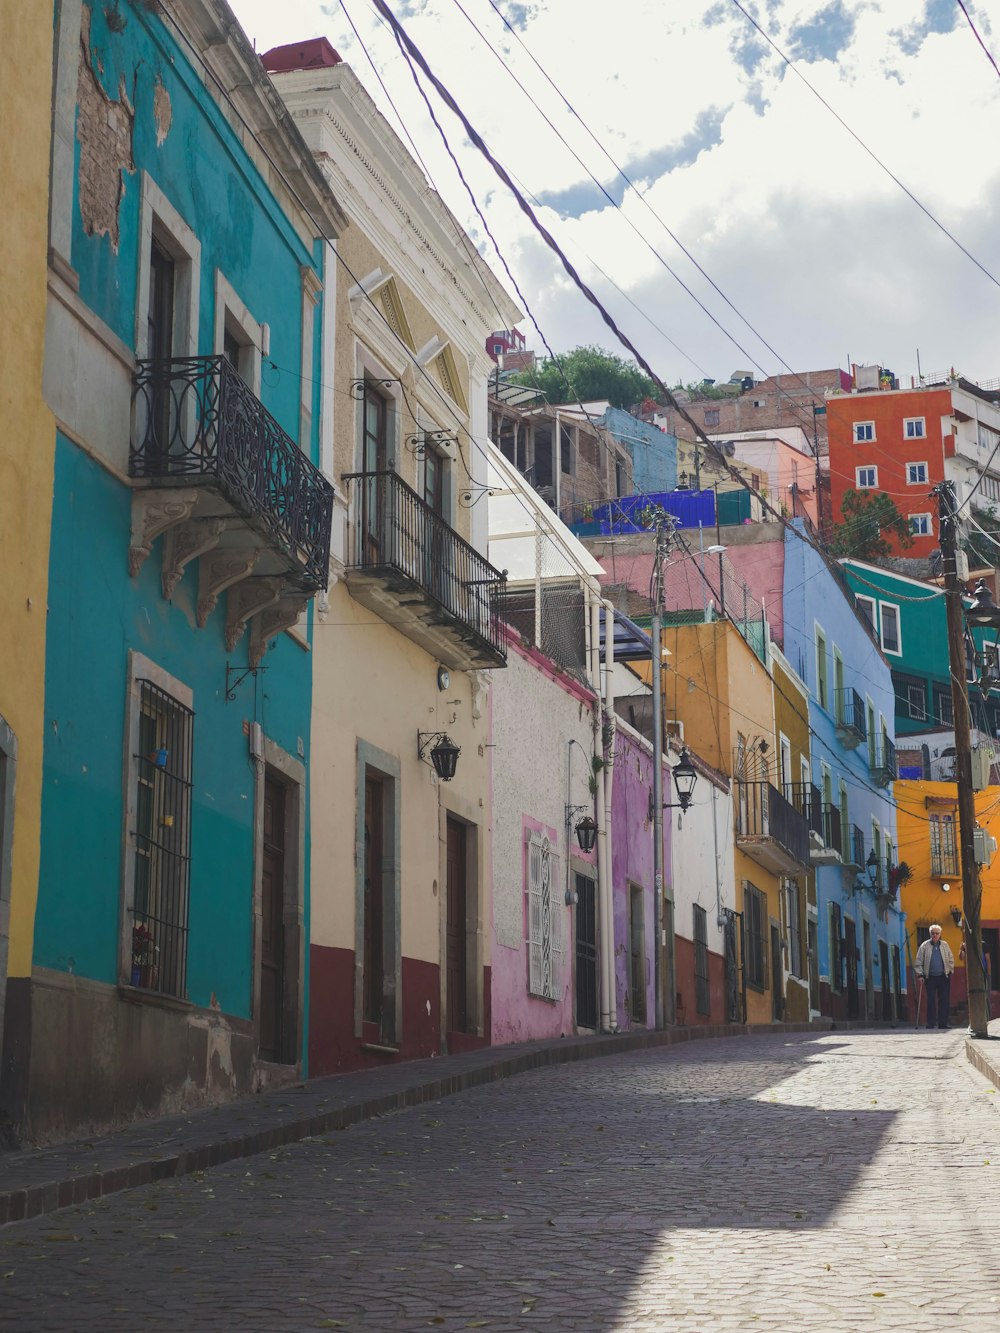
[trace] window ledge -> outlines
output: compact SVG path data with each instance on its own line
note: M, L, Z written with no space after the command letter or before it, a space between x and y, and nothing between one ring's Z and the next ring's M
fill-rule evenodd
M120 984L118 988L120 998L128 1002L150 1005L182 1012L189 1012L195 1007L190 1001L149 989L130 985Z

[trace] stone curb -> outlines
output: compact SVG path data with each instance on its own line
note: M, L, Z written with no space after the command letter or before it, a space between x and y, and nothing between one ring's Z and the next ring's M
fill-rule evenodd
M288 1118L280 1123L243 1131L210 1130L204 1141L174 1153L151 1153L143 1160L86 1173L57 1175L53 1167L53 1178L19 1188L4 1189L0 1179L0 1227L139 1186L212 1168L236 1159L256 1155L307 1138L345 1129L361 1121L452 1095L468 1089L542 1067L713 1038L817 1032L870 1026L859 1022L843 1023L825 1019L809 1023L775 1025L706 1025L557 1041L525 1050L498 1047L492 1060L479 1058L474 1065L439 1077L431 1075L384 1094L351 1099L349 1091L340 1105L306 1115L290 1107Z
M975 1069L985 1077L996 1087L1000 1090L1000 1040L994 1046L993 1042L985 1044L980 1040L967 1038L965 1042L966 1057ZM995 1033L990 1034L996 1039L999 1034Z

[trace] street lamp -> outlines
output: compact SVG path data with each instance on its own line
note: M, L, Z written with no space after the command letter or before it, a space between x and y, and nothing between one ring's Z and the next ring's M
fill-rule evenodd
M691 760L689 751L686 745L681 750L678 764L673 767L672 776L678 797L679 807L682 811L686 811L690 806L693 796L693 791L697 781L697 773ZM664 808L678 808L667 803Z
M974 626L1000 629L1000 610L994 602L988 585L984 579L980 578L973 589L971 605L965 608L965 616L967 621Z

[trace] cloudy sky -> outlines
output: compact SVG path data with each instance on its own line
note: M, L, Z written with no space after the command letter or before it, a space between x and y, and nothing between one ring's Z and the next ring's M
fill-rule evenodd
M1000 81L955 0L740 0L791 63L777 54L730 0L388 0L393 12L618 323L668 382L727 377L735 370L769 373L877 361L904 377L924 373L955 368L977 381L1000 375ZM349 62L392 124L405 123L432 180L508 287L510 283L433 125L393 37L368 0L229 0L258 50L323 33ZM621 350L431 89L433 104L530 312L522 327L538 351L544 338L557 353L586 341ZM965 1L980 34L1000 64L1000 7ZM832 112L881 160L879 166ZM919 204L952 234L949 240Z

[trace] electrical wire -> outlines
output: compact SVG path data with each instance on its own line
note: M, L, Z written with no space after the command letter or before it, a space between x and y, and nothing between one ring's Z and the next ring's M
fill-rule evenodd
M966 19L969 27L993 68L994 72L1000 77L1000 68L986 44L978 31L966 5L963 0L957 0L958 5Z

